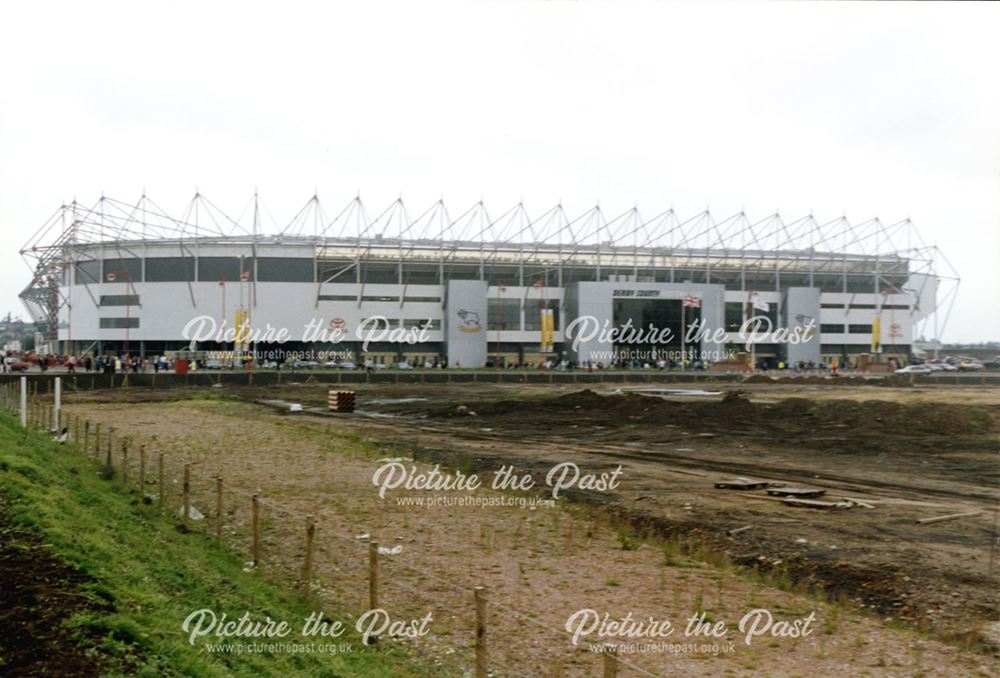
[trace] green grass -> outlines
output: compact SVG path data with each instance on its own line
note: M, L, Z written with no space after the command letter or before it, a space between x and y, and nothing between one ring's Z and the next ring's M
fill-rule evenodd
M431 674L402 657L399 649L365 648L352 628L341 637L320 642L351 642L352 652L337 655L281 652L270 654L210 654L203 648L204 637L191 646L181 626L188 614L205 607L237 618L246 610L255 619L287 620L294 630L283 642L317 643L298 634L303 619L313 610L323 610L327 618L341 619L350 628L352 620L307 600L260 572L243 572L245 559L201 532L181 533L171 517L162 514L156 506L143 504L136 494L123 494L116 481L102 477L99 467L67 447L55 446L46 435L21 430L14 418L0 413L0 491L11 505L11 522L40 534L50 553L87 577L81 589L88 598L113 605L107 611L86 611L63 621L66 634L81 643L81 651L100 655L110 675L169 676L421 676Z

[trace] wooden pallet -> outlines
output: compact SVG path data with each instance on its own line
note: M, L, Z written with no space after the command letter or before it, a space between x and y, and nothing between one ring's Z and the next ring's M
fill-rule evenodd
M356 393L352 391L329 390L328 393L328 407L329 411L334 412L350 413L355 411L356 399Z

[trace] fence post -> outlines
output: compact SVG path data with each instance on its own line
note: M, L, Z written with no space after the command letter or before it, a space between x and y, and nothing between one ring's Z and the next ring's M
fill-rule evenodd
M260 544L259 521L259 503L258 494L254 493L251 498L252 518L252 559L254 567L258 566L260 561Z
M74 447L79 451L80 447L79 424L79 414L74 415L73 423L74 435Z
M53 417L53 424L57 431L61 431L61 405L62 383L62 377L55 377L54 381L55 383Z
M369 610L373 610L378 609L378 589L379 585L378 570L378 557L379 543L376 541L370 541L369 546Z
M185 464L184 468L182 496L182 508L183 514L182 519L182 523L185 527L187 526L190 510L190 497L189 493L190 489L190 464Z
M165 503L164 466L164 457L163 453L158 453L158 481L159 503L160 508L162 509Z
M610 648L606 646L603 652L603 678L616 678L618 671L618 664L614 648Z
M145 445L140 443L140 449L139 486L141 497L145 498L145 474L146 460Z
M487 606L485 595L485 587L481 586L475 586L474 591L476 618L476 643L475 666L475 678L487 678L487 649L486 628Z
M122 442L122 481L123 485L127 490L128 482L128 469L127 465L128 461L128 440L126 437Z
M216 533L217 539L221 540L222 534L223 512L223 478L220 476L216 476L216 517L217 515Z
M28 390L27 381L27 377L23 376L20 379L20 420L22 428L27 428L27 396Z
M113 436L114 428L109 426L108 435L108 440L106 456L106 465L111 468L113 464L112 459Z
M313 516L307 516L306 521L306 535L305 554L300 585L304 593L308 594L310 590L310 583L312 575L313 559L313 548L315 529L315 522Z
M95 425L95 439L94 452L95 458L99 459L100 451L100 430L101 426L99 421Z

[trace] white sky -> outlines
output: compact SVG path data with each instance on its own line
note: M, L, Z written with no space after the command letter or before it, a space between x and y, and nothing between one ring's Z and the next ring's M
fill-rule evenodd
M317 188L328 213L337 211L358 192L374 214L402 193L413 217L443 195L454 217L483 196L495 217L523 197L533 215L562 200L572 218L599 202L610 217L636 204L648 218L672 205L683 218L710 207L719 220L743 208L760 219L778 209L789 220L813 212L822 223L845 212L852 221L913 219L927 242L938 244L964 279L945 341L1000 340L1000 92L996 75L1000 60L1000 8L997 4L747 3L704 4L475 2L335 5L327 3L7 3L0 14L0 266L0 310L27 316L16 296L30 278L16 251L59 205L76 197L89 205L102 193L133 203L144 190L167 211L179 216L197 188L235 217L257 185L268 209L284 226Z

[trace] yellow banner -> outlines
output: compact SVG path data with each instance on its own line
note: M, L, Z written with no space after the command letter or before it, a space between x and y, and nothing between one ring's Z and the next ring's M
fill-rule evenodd
M540 325L541 329L540 348L541 352L548 352L553 350L554 346L554 314L552 309L543 309L540 310Z
M880 317L876 315L873 320L872 327L871 348L874 352L880 350L880 336L881 332L880 327Z
M239 308L235 310L235 350L248 350L249 346L249 312L247 309Z

